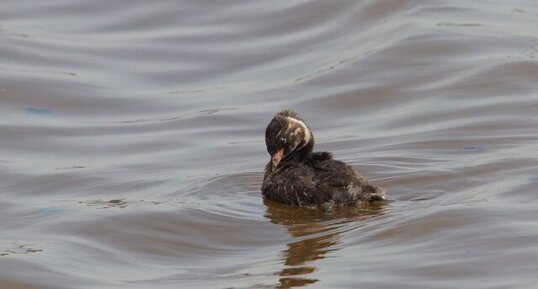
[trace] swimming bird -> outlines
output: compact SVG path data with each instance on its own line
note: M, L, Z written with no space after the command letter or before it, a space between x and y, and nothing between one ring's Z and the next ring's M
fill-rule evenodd
M265 136L266 148L272 159L266 164L261 190L263 195L269 199L279 202L300 206L331 208L338 206L362 206L387 200L384 190L380 187L370 183L352 167L341 161L334 160L330 152L313 152L314 146L314 135L304 120L295 112L291 110L282 110L275 115L266 128Z

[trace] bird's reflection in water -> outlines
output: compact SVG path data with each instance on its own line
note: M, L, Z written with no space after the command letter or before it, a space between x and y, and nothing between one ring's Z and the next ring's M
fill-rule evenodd
M288 288L305 286L319 281L313 278L308 278L308 274L313 272L317 269L313 264L315 260L323 259L328 251L337 251L342 233L349 229L348 223L353 222L358 222L380 214L382 211L382 207L372 208L368 210L353 208L342 208L329 212L323 211L322 209L304 208L300 208L288 205L277 203L267 199L263 201L267 207L266 216L272 223L286 226L292 237L292 241L287 244L287 249L282 252L284 268L279 273L280 276L278 288Z

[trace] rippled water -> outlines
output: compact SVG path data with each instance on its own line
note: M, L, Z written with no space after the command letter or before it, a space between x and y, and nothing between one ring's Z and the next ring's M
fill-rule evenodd
M306 286L313 288L534 288L537 282L538 258L538 6L535 1L322 1L85 1L80 0L22 1L0 1L0 288L285 288ZM276 110L289 107L301 113L315 133L318 150L329 150L386 189L393 202L376 211L341 210L330 214L263 201L259 190L263 166L269 159L264 146L264 128Z

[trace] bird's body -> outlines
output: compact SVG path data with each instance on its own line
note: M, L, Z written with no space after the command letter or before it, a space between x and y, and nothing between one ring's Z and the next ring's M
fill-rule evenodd
M293 111L286 110L278 113L267 127L266 134L266 142L268 151L273 158L266 166L261 190L264 196L278 202L302 206L356 206L367 205L373 202L385 200L384 189L371 184L353 168L341 161L334 160L329 152L312 152L314 143L313 134L303 120Z

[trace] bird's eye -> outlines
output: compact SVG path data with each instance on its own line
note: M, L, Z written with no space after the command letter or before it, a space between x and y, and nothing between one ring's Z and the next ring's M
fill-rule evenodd
M281 140L280 141L285 144L286 143L286 139L287 138L283 137L279 139Z

